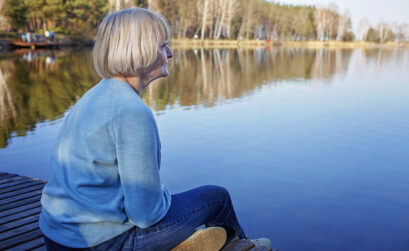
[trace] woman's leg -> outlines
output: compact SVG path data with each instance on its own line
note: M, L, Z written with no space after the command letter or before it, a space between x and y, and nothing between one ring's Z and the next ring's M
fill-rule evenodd
M53 241L49 239L44 235L44 241L47 251L96 251L117 250L121 250L124 245L125 241L128 239L130 230L129 230L114 238L97 245L97 246L92 247L88 248L72 248L64 246Z
M168 250L186 239L194 232L196 228L202 225L223 227L227 233L227 241L231 240L235 235L245 239L245 235L236 217L228 191L224 188L216 186L203 186L178 194L172 195L171 207L165 217L158 223L146 229L133 228L131 233L124 246L125 250L136 248L138 250Z

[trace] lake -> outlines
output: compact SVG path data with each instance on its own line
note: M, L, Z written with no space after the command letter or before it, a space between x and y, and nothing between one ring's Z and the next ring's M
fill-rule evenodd
M152 83L143 94L143 99L153 110L157 120L162 144L162 182L175 193L206 184L214 184L226 187L230 192L240 221L249 237L268 237L279 250L409 250L409 49L313 49L291 48L235 49L183 49L173 48L174 58L169 61L169 77ZM0 54L0 171L14 173L46 180L50 178L49 160L53 142L70 107L99 80L92 68L89 50L19 51Z

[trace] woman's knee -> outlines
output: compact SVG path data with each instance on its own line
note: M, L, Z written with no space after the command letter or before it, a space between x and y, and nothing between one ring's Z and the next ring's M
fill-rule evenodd
M230 195L227 189L223 187L214 185L207 185L202 187L201 187L205 192L206 194L215 200L226 201L230 201Z

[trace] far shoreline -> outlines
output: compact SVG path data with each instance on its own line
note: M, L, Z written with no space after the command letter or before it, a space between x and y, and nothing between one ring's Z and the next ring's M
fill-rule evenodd
M198 49L205 48L235 49L236 48L271 48L275 47L296 48L306 48L317 49L321 48L336 49L388 49L409 48L409 42L392 42L380 43L356 41L338 41L334 40L326 41L283 41L251 40L227 40L219 39L221 40L205 39L204 40L189 38L184 39L170 38L170 45L174 48ZM92 38L86 38L68 35L56 34L56 41L61 42L61 48L89 48L93 47L94 41ZM15 34L11 36L6 36L3 33L0 37L0 51L3 51L7 47L6 45L16 38Z
M171 39L170 42L171 46L175 48L248 48L277 47L311 48L349 49L360 48L364 49L383 48L388 48L392 49L401 48L409 48L409 42L398 42L376 43L372 42L350 41L302 41L273 41L269 42L265 40L211 40L207 39L203 40L197 39Z

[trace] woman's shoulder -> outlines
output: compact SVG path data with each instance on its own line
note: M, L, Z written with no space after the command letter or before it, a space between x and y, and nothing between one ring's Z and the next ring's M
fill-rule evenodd
M106 79L108 80L103 80L104 84L109 88L111 93L115 108L115 114L127 113L138 114L142 113L147 115L151 115L152 113L148 106L147 107L141 98L134 90L130 85L126 83L119 80L111 79Z
M118 102L125 103L129 101L130 100L137 100L139 97L137 93L133 90L131 86L128 84L122 81L114 79L104 79L98 84L108 89L113 99Z

